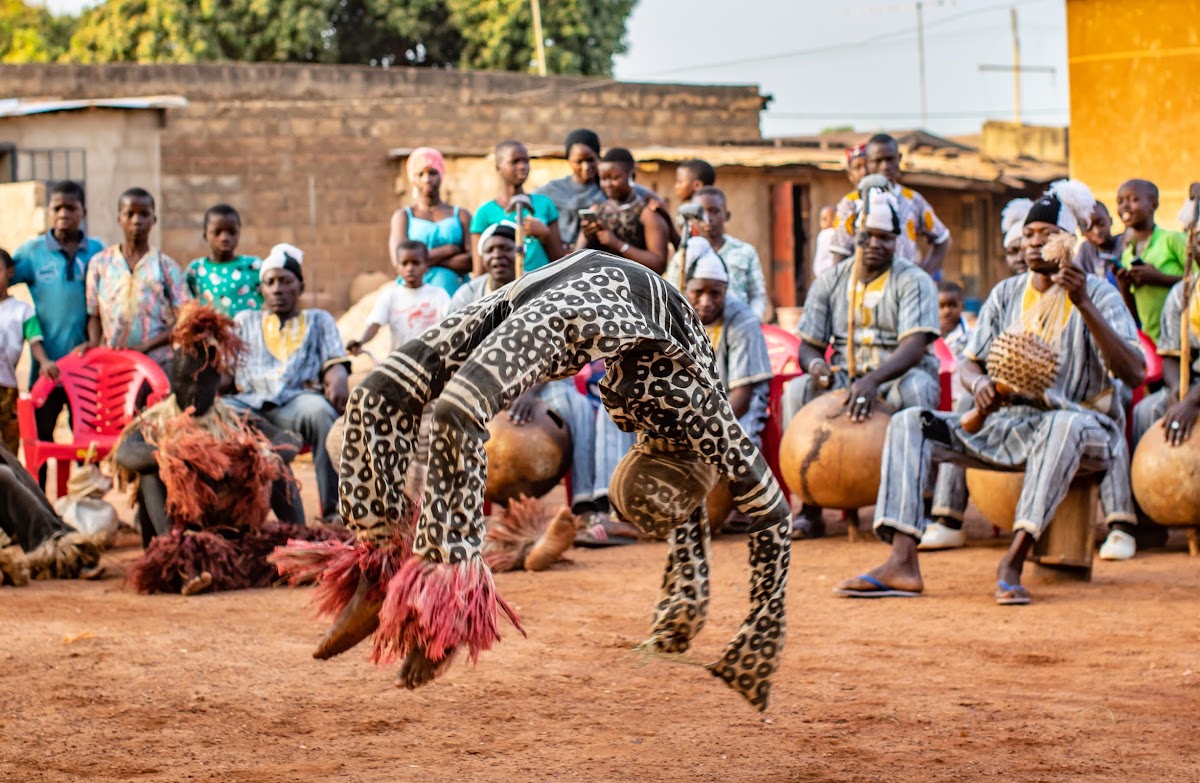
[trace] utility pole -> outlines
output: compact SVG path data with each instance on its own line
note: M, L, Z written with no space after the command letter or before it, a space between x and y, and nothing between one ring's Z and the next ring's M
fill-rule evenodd
M910 8L915 9L917 25L916 29L919 78L920 123L923 130L927 125L927 98L926 67L923 12L926 5L939 8L954 7L956 0L917 0L916 2L885 5L852 10L847 13L852 16L865 16L906 11Z
M536 59L538 74L541 76L547 76L547 71L540 8L540 0L531 0L531 4L533 28L536 46Z
M1010 10L1010 21L1012 38L1013 62L1012 66L998 65L980 65L979 70L983 72L1000 72L1011 71L1013 75L1014 121L1016 125L1022 125L1021 108L1021 76L1023 72L1041 72L1055 75L1056 71L1054 67L1048 66L1022 66L1020 59L1020 47L1017 9L1014 5Z
M923 3L919 0L915 4L917 23L918 57L920 93L920 126L922 130L927 129L927 96L923 15Z

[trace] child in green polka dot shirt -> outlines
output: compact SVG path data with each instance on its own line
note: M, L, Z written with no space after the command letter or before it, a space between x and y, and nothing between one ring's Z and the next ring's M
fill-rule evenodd
M186 275L189 288L197 299L232 317L244 310L261 310L262 300L259 289L261 260L253 256L237 255L236 251L240 236L240 216L234 208L226 204L211 206L205 213L203 235L210 248L209 256L196 259L189 264Z

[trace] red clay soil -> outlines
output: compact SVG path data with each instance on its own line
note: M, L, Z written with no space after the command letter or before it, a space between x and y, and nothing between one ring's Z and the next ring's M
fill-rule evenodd
M1195 618L1200 568L1176 538L1171 549L1121 564L1099 563L1092 584L1032 584L1034 605L997 608L990 594L1003 540L979 538L966 550L925 556L926 598L851 602L829 594L836 581L863 571L887 555L878 542L850 544L842 536L798 544L792 552L789 640L768 713L759 714L702 668L639 658L630 652L646 632L666 551L663 543L572 553L573 561L541 574L499 574L498 586L523 617L529 639L512 632L472 670L462 661L432 686L411 693L393 686L394 669L375 668L360 649L324 663L309 657L325 626L305 615L309 589L272 589L198 596L138 596L122 580L138 551L134 538L106 556L110 576L98 583L45 582L0 593L0 781L207 781L269 783L289 781L455 781L886 781L1181 781L1200 781L1200 632ZM713 660L747 608L745 539L726 536L715 541L710 621L688 658Z

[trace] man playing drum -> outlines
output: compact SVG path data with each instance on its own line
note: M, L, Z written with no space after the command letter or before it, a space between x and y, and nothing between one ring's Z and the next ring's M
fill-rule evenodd
M937 413L931 408L911 408L894 415L889 425L874 525L877 535L893 547L890 558L872 571L842 583L835 592L847 597L917 596L924 590L916 549L925 525L921 497L933 463L935 442L938 457L991 469L1024 470L1026 476L1015 514L1013 542L999 564L995 597L1000 605L1029 604L1029 593L1020 583L1024 561L1065 495L1078 470L1129 473L1129 456L1112 384L1114 377L1134 388L1143 381L1144 365L1134 323L1114 286L1068 262L1062 266L1043 257L1042 250L1057 234L1073 233L1091 217L1093 198L1082 183L1059 181L1031 209L1024 222L1024 255L1031 272L1004 280L990 293L964 354L962 380L983 412L995 409L999 399L988 358L1002 336L1034 333L1058 351L1058 371L1039 399L1012 397L1010 405L996 409L973 435L962 426L967 414ZM1109 520L1134 521L1127 481L1101 485ZM1034 311L1046 317L1034 322L1025 317ZM1109 496L1123 490L1124 497Z
M806 374L786 384L783 403L784 422L790 422L799 409L827 390L850 387L847 411L854 421L865 421L877 396L881 396L897 410L913 406L936 408L939 400L938 361L926 348L939 334L938 296L935 284L917 265L896 256L897 239L902 228L895 198L885 190L870 188L868 197L871 201L862 230L862 265L853 296L856 378L850 379L846 371L850 331L851 283L855 260L844 261L819 276L808 293L798 330L802 341L799 358ZM805 505L793 524L792 535L798 538L822 535L820 508ZM825 360L825 351L832 343L834 371Z

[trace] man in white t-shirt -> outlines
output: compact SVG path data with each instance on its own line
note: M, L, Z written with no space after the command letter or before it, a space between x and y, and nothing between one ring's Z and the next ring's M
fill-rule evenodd
M393 266L398 275L397 284L380 294L368 319L368 324L361 338L347 345L347 352L352 355L358 354L362 347L373 339L382 325L389 325L393 351L442 320L450 309L450 295L438 286L424 284L423 279L429 268L427 246L420 241L406 240L398 245Z

